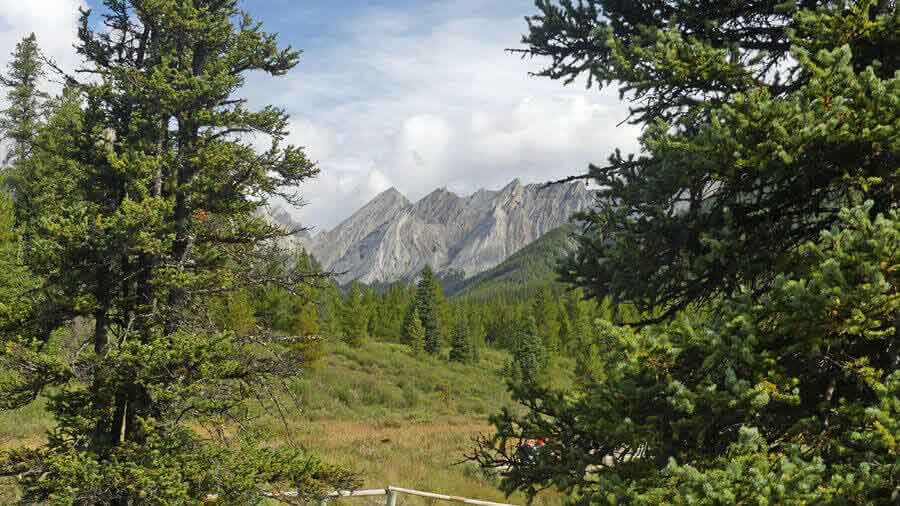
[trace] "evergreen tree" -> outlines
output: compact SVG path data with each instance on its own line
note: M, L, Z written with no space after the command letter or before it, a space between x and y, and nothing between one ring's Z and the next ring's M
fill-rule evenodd
M409 321L409 324L406 330L407 342L412 352L417 355L424 351L426 332L421 320L418 315L417 311L413 311L412 316Z
M0 112L0 140L11 141L4 162L14 165L23 161L31 152L33 143L43 116L43 106L48 97L40 88L41 80L45 75L36 36L32 34L19 42L12 54L7 73L0 76L0 85L7 90L6 94L7 108Z
M27 317L31 309L32 299L29 295L39 286L39 280L34 278L28 270L22 265L22 244L20 234L15 224L14 206L12 197L0 189L0 329L10 328L20 323L22 319ZM0 409L16 404L13 399L0 400ZM0 353L0 371L4 370L2 364L3 357Z
M72 504L178 504L202 502L213 493L224 504L255 504L264 490L298 489L298 500L314 500L335 489L352 488L355 482L346 471L329 466L297 449L260 446L241 428L247 402L302 371L307 339L261 330L245 337L215 321L215 296L274 285L288 290L317 274L290 269L272 274L272 259L282 257L279 240L289 232L264 221L259 210L275 197L298 203L294 188L318 171L299 148L284 144L289 117L275 106L253 111L238 94L249 72L283 75L297 64L297 51L278 48L276 38L236 7L237 1L104 0L104 17L97 32L89 11L82 14L78 49L92 78L88 83L67 76L68 85L16 173L16 222L21 231L21 261L39 279L26 312L0 321L0 398L5 409L25 406L47 390L57 425L45 445L0 452L0 474L20 476L25 502ZM54 340L77 320L94 322L89 342L72 356L64 356ZM262 153L241 134L252 131L273 141ZM203 438L194 431L199 425L218 428Z
M306 283L300 283L291 287L267 286L255 290L251 306L256 319L270 329L289 335L311 336L317 334L319 329L317 309L315 303L319 287ZM286 251L272 259L266 269L268 276L285 276L289 270L311 273L318 273L319 269L306 252L301 249L296 251Z
M602 351L597 343L598 334L594 330L594 323L590 313L583 302L577 316L577 320L573 323L574 355L576 363L576 377L582 380L588 380L603 372L607 359L602 356Z
M343 324L344 318L344 304L340 292L334 282L329 280L322 285L316 293L317 299L317 315L321 333L325 336L337 338L346 335Z
M900 224L896 130L900 113L900 59L894 49L900 41L897 2L621 2L597 0L555 2L539 0L540 15L529 18L528 53L551 57L546 76L568 80L584 75L601 84L619 83L624 96L638 100L632 119L644 126L639 157L612 156L608 166L590 168L603 189L597 209L583 215L588 224L577 252L562 272L597 301L612 297L613 318L638 317L644 325L624 327L598 319L590 344L597 347L575 391L560 392L539 384L517 386L512 392L525 411L506 410L493 418L497 436L482 439L474 457L489 467L505 466L502 488L529 494L553 486L582 504L893 504L897 498L896 442L900 434L900 363L896 340L900 310ZM515 452L522 439L547 438L546 448L524 460Z
M538 385L544 381L549 358L544 339L539 335L537 325L533 315L528 314L521 328L516 334L514 347L512 351L513 355L513 372L512 377L513 381L529 386Z
M405 342L410 342L411 338L409 331L412 325L412 320L418 316L417 311L417 306L415 298L406 305L406 308L402 326L403 326L403 338ZM420 321L421 324L421 318Z
M417 285L416 300L416 313L421 320L425 331L425 336L424 349L428 354L435 355L439 355L441 351L441 337L439 331L437 319L436 297L437 289L434 274L430 266L426 266L422 271L420 275L420 279Z
M437 328L437 338L442 346L446 339L450 336L454 323L452 309L444 291L443 284L440 279L434 276L432 285L434 306L435 324Z
M348 343L357 344L368 338L369 319L369 310L367 303L365 291L360 283L354 281L351 285L344 307L344 327L346 331L344 338Z
M561 330L558 297L553 293L549 287L545 287L539 292L534 301L534 308L533 313L538 320L538 334L544 338L547 351L552 356L560 351L560 336Z
M601 87L616 85L635 105L628 120L643 126L640 156L616 153L604 164L591 167L588 174L602 189L597 208L581 216L589 226L578 239L581 247L561 273L599 299L611 294L616 302L632 302L648 321L660 321L695 303L709 302L747 286L761 294L773 281L772 265L785 267L799 247L836 222L840 208L874 200L873 214L896 208L896 76L900 63L897 53L897 5L892 1L860 0L836 3L820 0L730 3L726 1L625 3L602 0L566 2L538 1L539 14L530 18L525 52L551 62L541 75L568 82L584 77Z
M449 360L454 362L467 363L471 362L474 358L473 349L467 321L464 315L458 314L452 334L451 345L449 356Z
M212 300L210 304L210 314L220 328L226 328L240 336L251 336L257 328L258 322L252 296L245 290L230 293Z
M472 347L472 359L474 362L478 362L482 356L482 352L486 344L486 331L483 319L483 315L480 311L476 311L468 318L469 326L468 328Z

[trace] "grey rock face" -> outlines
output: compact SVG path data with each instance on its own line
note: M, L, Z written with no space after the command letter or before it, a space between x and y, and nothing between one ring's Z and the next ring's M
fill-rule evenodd
M480 190L469 197L461 197L444 189L438 189L414 204L393 188L382 193L334 229L302 241L326 269L340 274L339 281L388 282L413 278L428 263L438 272L452 270L462 272L467 277L491 268L542 235L570 221L572 214L589 207L593 203L594 194L579 183L563 184L546 187L542 185L522 185L519 180L515 180L499 191Z

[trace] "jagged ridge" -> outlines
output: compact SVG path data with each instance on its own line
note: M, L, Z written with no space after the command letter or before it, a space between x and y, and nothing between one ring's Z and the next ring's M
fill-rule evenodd
M481 190L467 197L461 197L444 189L436 190L414 204L393 187L380 194L335 228L304 240L304 244L327 269L344 274L339 277L340 282L359 280L366 283L389 282L412 278L428 263L438 272L456 272L468 277L492 268L544 234L569 222L573 213L587 208L593 202L593 193L578 183L554 185L524 185L517 179L498 191Z

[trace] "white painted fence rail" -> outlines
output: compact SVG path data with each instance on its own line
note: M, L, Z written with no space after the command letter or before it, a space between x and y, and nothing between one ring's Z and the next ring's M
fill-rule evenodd
M386 488L382 489L358 490L354 491L339 491L333 492L325 499L319 502L323 506L328 503L328 498L333 498L379 496L386 496L386 506L396 506L398 495L403 494L429 498L445 501L482 506L515 506L510 504L493 502L421 491L390 486ZM296 496L297 492L284 492L278 495L287 497ZM267 494L265 495L272 496L277 494Z

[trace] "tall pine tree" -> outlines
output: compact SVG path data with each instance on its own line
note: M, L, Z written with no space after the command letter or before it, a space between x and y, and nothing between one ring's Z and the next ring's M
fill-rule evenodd
M369 332L369 309L365 292L362 285L358 282L353 281L344 304L344 323L345 335L343 336L346 342L353 344L358 344L368 338Z
M436 280L433 272L430 266L426 266L420 274L420 279L417 285L416 298L416 312L421 320L425 331L425 336L424 349L428 354L437 355L441 354L442 344L442 339L439 331L438 320L436 294Z
M546 379L545 374L549 361L549 356L544 339L539 335L538 328L533 315L528 313L520 329L516 334L514 338L512 370L511 378L513 382L529 387L540 384Z
M449 360L454 362L467 363L471 362L474 358L471 339L468 322L464 314L458 313L456 316L451 339L451 347L449 355Z
M414 310L412 313L405 331L407 343L410 347L411 350L416 356L424 350L426 332L421 320L418 315L418 312Z
M7 150L4 163L14 165L23 161L30 155L37 132L44 114L44 105L48 97L41 89L41 81L44 76L44 69L36 36L32 34L19 42L11 56L7 72L0 76L0 86L6 89L7 108L0 112L0 141L7 141Z
M289 290L317 274L295 269L273 274L270 261L283 255L277 240L290 233L265 221L259 212L274 196L298 203L297 186L318 172L300 148L285 144L289 117L278 107L253 108L239 93L249 72L281 76L297 65L298 51L284 49L232 0L104 0L104 18L95 24L89 11L82 14L78 50L91 81L66 76L67 88L16 174L16 220L21 230L23 262L39 280L27 312L0 322L3 409L25 406L51 387L49 407L58 424L45 445L0 453L0 474L19 476L27 501L73 504L195 504L213 496L225 504L256 503L263 492L293 488L305 499L321 498L327 491L354 485L347 472L324 464L298 448L258 446L241 421L248 402L301 371L308 340L260 329L248 336L223 326L214 316L216 296L273 285ZM89 340L68 356L55 341L75 320L93 322ZM261 153L245 135L251 131L272 142Z

